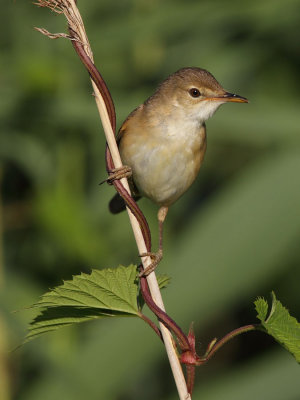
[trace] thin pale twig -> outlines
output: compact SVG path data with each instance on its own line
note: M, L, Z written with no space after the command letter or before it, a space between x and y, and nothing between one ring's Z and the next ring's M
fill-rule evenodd
M35 27L36 30L46 36L51 39L66 38L72 40L74 40L75 39L71 37L73 36L63 33L57 33L55 34L51 33L47 30L43 28L41 28Z

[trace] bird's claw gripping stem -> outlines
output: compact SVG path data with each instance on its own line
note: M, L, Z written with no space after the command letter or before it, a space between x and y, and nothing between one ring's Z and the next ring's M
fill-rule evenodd
M152 261L150 265L146 267L143 271L140 272L139 277L143 277L147 276L156 269L163 257L163 253L162 249L159 249L156 253L148 252L141 254L140 257L145 257L149 256L150 257Z
M119 168L115 168L109 171L109 175L108 178L101 182L100 185L106 182L111 185L112 184L114 180L119 180L123 178L128 178L132 176L132 171L131 167L124 165L123 166Z

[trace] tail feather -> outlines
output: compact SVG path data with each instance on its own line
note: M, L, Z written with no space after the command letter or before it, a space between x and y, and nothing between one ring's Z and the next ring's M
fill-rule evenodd
M116 193L114 197L110 200L109 205L109 209L112 214L117 214L125 210L126 209L126 205L125 202L121 196L117 193ZM134 200L137 201L140 199L140 196L133 196Z

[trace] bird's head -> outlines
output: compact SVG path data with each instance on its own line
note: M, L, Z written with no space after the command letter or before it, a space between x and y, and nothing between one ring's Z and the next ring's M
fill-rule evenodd
M203 122L212 116L219 106L228 102L248 103L247 99L238 95L225 91L211 73L203 69L195 68L183 68L171 75L161 84L154 97L160 97L163 102L179 109L189 116Z

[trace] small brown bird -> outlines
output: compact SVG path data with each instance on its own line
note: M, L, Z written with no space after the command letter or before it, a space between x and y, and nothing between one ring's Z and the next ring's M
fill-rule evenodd
M162 257L162 233L163 223L169 207L184 194L194 181L202 164L206 149L206 130L205 121L213 115L220 105L229 102L248 103L246 98L225 91L212 74L203 69L190 67L178 70L161 83L155 93L129 115L121 127L117 138L120 152L123 163L131 168L132 174L130 181L134 197L137 199L142 196L147 197L160 206L158 217L160 229L160 236L159 251L155 255L151 254L153 261L146 273L150 273L155 267ZM125 209L124 201L117 193L110 203L110 209L112 213L117 213Z

